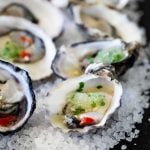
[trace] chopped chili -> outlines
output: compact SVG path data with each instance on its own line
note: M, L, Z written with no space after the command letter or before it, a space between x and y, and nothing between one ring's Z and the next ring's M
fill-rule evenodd
M32 42L34 41L30 38L22 35L21 37L20 35L20 41L29 43L30 44L34 43Z
M8 116L0 117L0 126L7 126L14 122L15 120L16 122L17 117L12 115L6 115Z
M90 125L95 123L95 120L93 118L87 117L85 117L81 119L80 124L81 125Z
M31 56L31 54L25 50L21 50L19 53L19 57L22 58L30 58Z

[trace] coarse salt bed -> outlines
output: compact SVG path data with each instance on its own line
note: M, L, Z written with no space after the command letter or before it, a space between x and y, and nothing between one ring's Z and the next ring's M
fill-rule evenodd
M88 133L82 135L79 133L64 133L58 129L54 129L50 124L47 115L46 106L43 99L48 95L48 92L52 85L53 84L49 82L44 84L35 89L37 98L38 99L37 108L34 114L27 124L24 129L13 135L5 136L0 135L0 149L3 150L20 150L18 149L25 150L31 149L36 150L40 150L42 149L47 150L51 149L52 150L70 150L68 149L76 150L84 148L84 150L93 150L95 149L106 150L113 147L115 145L122 139L126 139L126 140L130 141L138 136L139 130L135 129L135 124L136 122L140 123L143 117L144 109L146 107L149 105L148 100L150 98L142 94L144 90L146 90L150 87L150 83L145 79L145 76L149 76L150 72L147 72L147 69L150 69L150 65L145 62L144 66L139 65L145 56L141 54L141 57L134 67L127 72L121 79L123 86L125 92L122 99L122 105L115 113L107 122L106 126L103 128L93 130Z

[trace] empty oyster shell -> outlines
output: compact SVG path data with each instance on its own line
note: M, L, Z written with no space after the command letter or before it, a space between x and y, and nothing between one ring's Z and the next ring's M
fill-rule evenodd
M46 77L50 76L52 72L50 69L51 64L53 59L54 59L56 52L55 46L54 45L52 41L47 34L46 34L37 26L26 20L22 18L7 16L8 17L2 16L0 18L0 58L4 60L8 61L28 71L33 81L34 80L39 80Z
M73 131L86 132L91 129L100 127L105 125L106 122L110 115L119 107L122 94L122 87L120 83L116 79L111 71L112 67L108 66L103 66L99 64L96 64L91 66L86 70L86 74L75 78L69 79L55 86L51 91L50 96L46 98L46 105L50 113L50 118L51 124L55 127L61 128L64 132ZM91 72L92 69L92 74Z
M35 108L35 97L32 88L31 80L28 74L28 73L21 69L3 61L0 61L0 133L5 134L16 131L22 128L23 125L25 124L32 114Z
M136 41L143 44L144 42L142 38L143 32L134 22L130 21L128 17L126 15L119 12L115 10L111 9L99 4L99 5L88 6L84 7L78 5L76 6L71 6L72 11L74 19L77 24L77 25L84 26L84 27L90 36L98 38L105 37L107 36L111 38L111 37L116 38L120 38L125 41L127 42L131 42ZM113 16L113 20L112 18Z
M32 0L27 2L23 0L1 0L0 7L0 15L16 16L25 18L37 24L46 32L47 32L50 37L53 38L58 37L61 32L63 28L64 22L64 18L61 12L56 8L52 6L49 2L41 0Z
M90 64L95 63L97 63L110 64L114 66L116 70L116 73L118 76L123 74L131 67L132 67L138 56L139 52L139 44L136 42L127 43L120 40L121 39L116 39L114 40L107 40L91 41L87 41L79 43L74 44L70 46L62 46L59 51L58 51L54 60L52 64L52 68L55 74L62 78L63 79L71 78L77 76L79 76L84 73L85 68Z

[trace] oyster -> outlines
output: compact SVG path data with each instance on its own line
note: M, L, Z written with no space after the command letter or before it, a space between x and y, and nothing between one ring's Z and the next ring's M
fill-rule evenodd
M111 9L99 4L99 5L88 6L84 7L79 5L73 6L71 6L72 13L75 21L78 25L82 26L87 29L87 31L89 35L97 38L106 37L120 38L125 41L128 42L136 41L143 44L143 42L144 42L142 38L143 32L136 24L129 20L127 16L115 10ZM112 18L113 16L113 20Z
M113 74L111 66L103 66L100 64L94 64L88 67L85 74L79 77L73 78L74 79L69 79L61 83L52 89L50 96L46 99L46 104L50 112L50 118L51 124L55 127L61 128L64 132L73 131L86 132L93 128L98 127L104 126L109 116L119 107L122 94L122 87L120 83L116 80Z
M21 129L24 124L25 124L32 114L35 108L35 97L32 88L32 86L30 78L28 75L28 73L21 69L3 61L0 61L0 133L5 134L16 131L16 130Z
M70 0L71 3L85 6L86 5L99 5L97 4L105 5L109 7L115 8L118 9L122 9L128 4L129 0L81 0L83 1L79 0Z
M77 76L79 76L84 73L85 68L90 64L95 63L97 63L110 64L114 66L116 70L116 74L119 76L126 72L130 67L132 67L138 56L139 52L139 44L136 42L127 43L122 41L119 39L116 39L112 40L107 40L91 41L87 41L79 43L74 44L70 46L62 46L59 51L58 51L54 60L52 64L52 68L55 74L64 79L71 78Z
M63 28L64 20L64 18L61 12L56 8L52 6L49 2L41 0L31 0L27 2L24 0L1 0L0 5L0 15L16 16L25 18L37 24L47 32L51 38L54 38L58 36L61 32Z
M9 16L5 17L6 16L1 16L0 19L0 58L4 60L8 61L28 71L33 81L34 80L38 80L49 76L52 72L50 69L51 64L53 59L54 59L56 52L55 46L47 34L46 34L39 28L35 25L28 21L22 18L13 17Z

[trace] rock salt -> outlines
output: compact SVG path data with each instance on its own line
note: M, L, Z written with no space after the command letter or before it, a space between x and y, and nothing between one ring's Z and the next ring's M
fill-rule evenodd
M121 150L123 150L127 149L127 146L126 145L122 145L121 148Z

